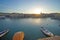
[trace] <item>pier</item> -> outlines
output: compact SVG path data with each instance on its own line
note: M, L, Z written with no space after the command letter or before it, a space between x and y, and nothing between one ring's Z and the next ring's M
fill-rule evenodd
M60 40L60 36L53 36L55 37L50 37L38 39L39 40Z

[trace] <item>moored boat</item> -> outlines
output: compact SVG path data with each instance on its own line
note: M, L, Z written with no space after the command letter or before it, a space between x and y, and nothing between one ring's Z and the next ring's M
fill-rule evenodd
M0 37L4 36L6 34L10 31L9 30L5 30L1 32L0 33Z
M54 36L55 35L43 27L41 27L41 31L46 35L50 37Z

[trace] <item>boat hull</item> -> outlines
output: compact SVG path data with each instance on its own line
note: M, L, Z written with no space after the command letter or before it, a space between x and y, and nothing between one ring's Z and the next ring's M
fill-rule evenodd
M9 32L9 30L5 30L1 32L0 33L0 38Z
M53 33L52 33L48 31L44 28L41 28L41 31L44 35L49 37L54 36ZM47 31L47 32L46 33L46 31Z

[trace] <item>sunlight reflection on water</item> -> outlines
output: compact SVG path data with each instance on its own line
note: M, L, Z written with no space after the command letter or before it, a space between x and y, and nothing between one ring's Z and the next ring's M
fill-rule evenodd
M29 22L35 24L40 24L41 20L39 19L29 19Z

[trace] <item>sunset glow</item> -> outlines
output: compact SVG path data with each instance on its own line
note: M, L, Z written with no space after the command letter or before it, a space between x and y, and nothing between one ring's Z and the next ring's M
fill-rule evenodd
M39 14L43 11L39 8L35 8L37 9L34 9L34 13L37 14Z
M5 1L1 0L0 1L0 12L9 13L29 13L27 14L31 13L35 14L33 13L38 14L42 13L40 12L47 13L52 13L57 12L55 13L60 13L60 8L59 10L60 6L60 0L3 0ZM42 9L43 7L43 11Z

